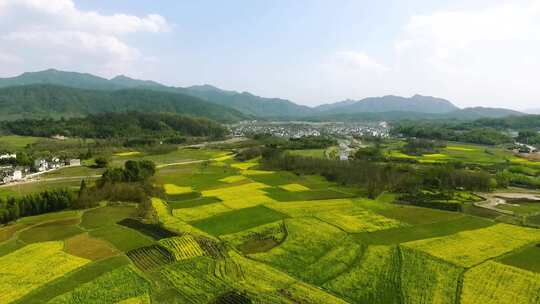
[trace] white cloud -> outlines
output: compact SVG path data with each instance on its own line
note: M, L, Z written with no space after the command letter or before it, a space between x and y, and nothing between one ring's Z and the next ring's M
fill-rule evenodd
M341 51L337 52L336 56L338 60L345 68L349 68L355 70L367 71L381 73L389 70L387 67L379 63L363 52L345 51Z
M502 3L475 10L443 11L434 12L428 15L419 15L411 17L402 34L395 44L396 54L396 73L408 74L416 83L429 85L449 97L459 100L465 105L481 104L519 108L531 105L540 94L540 89L537 84L537 72L540 68L540 0Z
M151 14L142 17L118 13L119 14L106 15L93 11L84 11L77 8L72 0L0 0L0 54L5 54L0 58L18 57L29 63L27 68L18 61L20 71L51 67L66 68L73 70L81 69L88 72L101 73L111 76L118 73L125 73L134 68L136 62L145 62L145 55L135 46L128 43L130 36L146 33L153 34L171 31L172 27L161 15Z

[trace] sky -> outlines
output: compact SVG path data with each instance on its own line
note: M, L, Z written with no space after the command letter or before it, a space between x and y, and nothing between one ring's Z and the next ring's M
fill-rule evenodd
M490 1L392 0L371 1L365 0L296 0L251 1L247 0L210 1L146 0L0 0L0 77L11 77L24 72L44 70L49 68L90 73L109 78L121 74L140 79L149 79L175 86L210 84L228 90L247 91L260 96L285 98L297 103L311 106L344 100L387 95L411 96L417 94L446 98L461 107L478 106L513 108L519 110L540 107L540 0Z

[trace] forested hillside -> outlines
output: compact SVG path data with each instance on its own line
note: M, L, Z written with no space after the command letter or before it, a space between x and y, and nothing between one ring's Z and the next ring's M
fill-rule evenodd
M76 118L55 120L51 119L25 119L5 122L0 125L1 129L12 134L42 137L49 137L57 134L70 137L93 138L119 138L152 137L162 139L186 136L200 136L217 138L222 137L227 130L217 123L208 119L172 114L129 112L127 113L108 113L92 114L84 118Z
M195 97L177 93L162 92L142 89L128 89L113 91L87 90L53 85L29 85L11 87L0 89L0 120L11 120L25 118L44 118L79 117L94 113L135 111L152 113L165 112L204 117L220 121L237 121L247 117L235 110L204 101Z

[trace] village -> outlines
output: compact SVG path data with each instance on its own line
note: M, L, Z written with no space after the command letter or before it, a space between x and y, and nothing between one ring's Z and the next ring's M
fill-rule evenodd
M385 121L377 122L349 123L333 122L306 122L302 121L298 122L272 122L252 120L253 121L245 121L229 126L232 135L236 137L244 137L253 134L271 134L272 136L288 138L298 138L306 136L324 136L345 137L349 136L360 137L365 136L385 138L389 136L390 125Z
M0 156L0 185L3 185L28 180L36 177L40 175L63 167L76 166L81 166L81 159L61 159L57 157L52 157L48 159L42 158L34 160L32 165L20 165L17 161L17 153L2 153Z

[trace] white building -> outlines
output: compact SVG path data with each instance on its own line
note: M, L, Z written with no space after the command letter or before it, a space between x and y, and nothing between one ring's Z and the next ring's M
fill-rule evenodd
M70 159L68 165L71 166L81 166L81 160L79 159Z
M39 159L34 161L34 168L39 172L47 171L49 168L49 163L44 159Z
M13 159L17 158L17 154L13 154L8 153L0 155L0 160L7 159Z
M14 170L12 174L12 180L14 181L18 181L23 179L23 174L22 170Z

